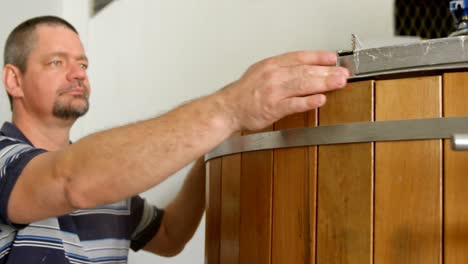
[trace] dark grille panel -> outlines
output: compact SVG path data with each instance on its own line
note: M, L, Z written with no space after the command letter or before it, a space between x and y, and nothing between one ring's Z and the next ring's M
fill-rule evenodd
M446 37L455 30L455 21L449 9L449 0L396 0L395 13L395 31L396 35L407 36L418 36L424 39L439 38Z

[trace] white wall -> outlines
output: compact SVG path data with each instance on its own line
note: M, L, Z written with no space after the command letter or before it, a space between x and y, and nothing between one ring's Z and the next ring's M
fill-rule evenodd
M69 22L76 28L79 33L81 40L86 50L88 43L88 28L89 22L91 18L92 0L78 0L80 1L72 0L61 0L61 16Z
M6 0L0 0L0 16L1 20L0 27L0 52L1 64L3 67L3 55L4 45L9 33L21 22L32 17L42 15L61 15L62 11L62 6L61 4L62 0L43 0L39 1L23 0L16 0L12 1ZM11 114L8 99L2 82L1 84L0 95L0 123L11 119Z
M74 134L77 138L92 131L154 116L174 107L186 100L212 92L240 76L249 65L262 58L291 50L308 49L320 49L335 50L351 48L350 33L356 33L364 42L389 40L393 33L393 1L357 0L352 1L342 0L267 0L206 0L190 1L118 0L89 22L89 41L88 54L91 59L90 76L93 87L90 113L81 120ZM130 263L188 263L201 264L204 260L204 228L203 223L194 238L182 254L172 259L159 258L146 253L130 254ZM183 181L183 172L178 174L162 184L144 194L148 199L162 206L172 199Z

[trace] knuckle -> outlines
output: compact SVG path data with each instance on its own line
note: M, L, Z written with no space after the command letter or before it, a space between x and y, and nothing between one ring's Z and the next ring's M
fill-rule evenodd
M349 75L349 71L345 68L334 66L336 67L330 67L329 72L330 75L339 75L348 77Z
M311 78L319 76L323 76L324 74L322 73L323 71L322 67L316 66L303 66L302 69L302 74L304 77L305 78Z
M261 64L267 67L275 66L278 65L278 59L274 57L270 57L272 58L263 59L265 60L261 61Z
M319 107L320 105L318 101L319 100L311 99L310 100L306 100L305 105L306 108L309 109L314 109Z
M278 62L276 58L272 57L260 61L252 65L248 68L247 72L254 72L258 71L259 72L263 71L277 67Z
M327 79L326 83L329 89L330 88L337 88L344 87L346 83L346 78L343 76L337 75L339 76L329 76Z
M273 112L273 109L275 109L276 100L271 96L267 97L266 99L263 107L264 113L269 113Z
M309 93L310 94L314 94L325 89L326 87L326 85L323 78L313 78L311 81L306 83Z
M252 99L255 100L260 100L262 98L262 94L260 90L256 89L252 90L250 94Z
M263 80L269 83L275 83L280 81L282 74L281 72L275 69L273 70L269 70L265 71L262 75Z
M313 109L320 107L325 104L326 100L326 96L322 94L318 94L320 95L313 96L310 101L309 99L309 104L310 108L315 108Z
M259 67L259 63L254 63L256 64L251 65L246 71L244 75L248 74L252 72L257 71L255 70Z
M314 72L313 68L309 67L305 65L300 65L302 66L298 66L299 77L300 76L302 78L310 78L311 74L312 76Z
M302 94L303 92L304 86L302 81L300 80L302 79L294 78L296 79L289 80L282 83L281 84L281 89L287 94L293 95Z
M296 58L299 63L304 64L307 62L307 58L309 55L309 53L305 51L298 51L296 54Z
M273 99L275 98L270 97L265 100L263 105L262 106L262 113L263 119L268 120L273 120L277 114L278 109L280 104L278 104L277 100Z
M306 111L308 108L307 104L305 99L301 98L296 98L298 99L290 100L288 103L284 113L286 115L290 115L292 114Z
M299 80L297 80L296 83L297 90L302 94L305 94L311 91L310 86L305 80L301 79Z
M287 108L288 112L293 113L293 112L297 112L300 105L298 104L297 100L290 100L287 105Z

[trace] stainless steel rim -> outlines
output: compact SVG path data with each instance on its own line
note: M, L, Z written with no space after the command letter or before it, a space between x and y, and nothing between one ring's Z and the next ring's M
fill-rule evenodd
M354 123L306 128L301 128L267 132L231 138L226 141L205 156L206 160L228 155L244 152L273 149L296 147L368 142L391 141L423 140L428 139L447 139L451 138L456 134L468 134L468 116L464 117L455 117L420 119Z
M386 75L401 74L425 71L429 71L453 69L464 69L468 68L468 36L458 36L445 38L420 41L416 43L412 43L406 44L359 50L339 54L337 65L348 68L352 73L350 80L356 80L378 76L382 77Z

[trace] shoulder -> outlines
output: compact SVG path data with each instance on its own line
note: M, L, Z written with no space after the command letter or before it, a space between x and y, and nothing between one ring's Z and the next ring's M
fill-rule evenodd
M1 134L0 135L0 149L3 145L18 144L26 144L26 143L18 139L10 137L5 136Z
M0 135L0 167L6 163L6 161L10 159L14 156L34 149L34 147L19 140L12 138Z
M6 172L7 167L11 169L13 164L15 168L20 169L26 165L32 158L41 153L46 152L45 150L38 149L27 143L18 139L1 135L0 136L0 180Z

